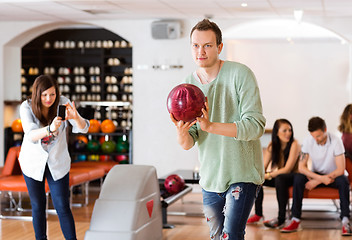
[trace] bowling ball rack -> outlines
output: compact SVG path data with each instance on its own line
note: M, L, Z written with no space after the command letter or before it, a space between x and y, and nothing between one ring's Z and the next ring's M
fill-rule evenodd
M165 188L163 179L159 179L160 192L161 196L162 212L163 229L170 229L174 228L174 225L170 224L168 224L167 219L167 207L174 203L181 198L192 191L192 187L186 184L183 190L175 194L170 194Z

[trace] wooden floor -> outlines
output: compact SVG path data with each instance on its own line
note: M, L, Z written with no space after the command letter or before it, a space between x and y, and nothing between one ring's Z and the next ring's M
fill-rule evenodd
M294 233L288 233L284 234L276 230L267 229L262 226L247 226L246 235L246 240L331 240L348 239L352 240L352 237L340 237L340 222L338 219L338 213L334 211L335 209L331 201L327 200L304 201L304 210L324 210L324 212L312 212L304 211L303 217L304 219L302 223L304 230ZM188 195L168 207L168 223L174 225L174 229L163 229L163 240L202 240L209 239L208 234L208 228L202 214L201 195L197 189ZM4 219L0 221L0 239L5 240L34 239L34 232L30 221ZM78 240L83 240L85 233L89 228L91 214L93 209L94 201L98 195L99 191L97 187L90 188L90 204L86 207L74 207L73 210ZM270 188L265 190L264 214L267 220L275 217L277 213L275 194L274 190ZM50 214L48 218L48 236L49 240L63 239L58 220L56 215ZM81 196L75 195L75 201L80 201ZM28 215L28 213L23 213L20 215ZM187 216L183 215L186 211Z

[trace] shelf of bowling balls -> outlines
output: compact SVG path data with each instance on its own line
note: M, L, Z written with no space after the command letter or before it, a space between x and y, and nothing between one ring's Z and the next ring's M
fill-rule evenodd
M78 136L82 135L87 136L93 136L91 137L98 136L112 136L110 137L117 136L123 136L127 134L128 134L129 130L125 129L126 128L121 129L118 127L116 127L116 131L111 133L105 133L101 132L97 133L71 133L74 137L74 135ZM125 131L120 131L123 130Z
M87 161L85 160L94 161L112 161L112 160L120 162L125 161L130 162L130 148L129 143L127 139L121 138L113 139L110 135L108 139L104 136L98 140L93 138L89 140L83 136L83 140L81 134L70 146L70 153L73 158L73 161Z
M81 152L71 151L70 154L73 155L100 155L98 156L103 155L116 156L121 156L119 155L127 156L128 158L129 154L128 152L126 153L110 152L99 152L85 151Z
M99 47L93 48L84 47L76 48L45 48L27 47L27 48L23 50L26 55L33 55L38 54L39 50L40 51L42 55L47 55L50 57L63 55L62 54L64 51L65 55L101 55L108 56L110 55L115 57L121 56L119 57L127 56L131 55L132 47L116 48L97 48Z
M131 139L131 135L132 131L128 129L124 128L117 127L118 130L112 133L101 133L103 132L95 133L84 133L86 134L78 133L72 133L72 138L74 142L71 146L74 147L72 151L81 153L86 151L91 153L93 152L98 153L96 152L111 153L129 153L129 140Z
M66 81L60 82L57 84L62 85L67 85L72 86L81 85L85 85L89 86L94 85L121 85L119 86L127 85L131 85L134 83L130 82L122 82L122 80L118 80L117 82L111 83L103 82L105 83L97 82L90 82L90 80L89 79L85 81L81 82L75 82L75 81L71 79L72 80L68 82ZM126 75L122 76L118 76L118 78L126 76ZM30 84L26 82L21 84ZM93 76L92 74L91 76ZM95 75L94 77L96 77Z
M53 48L49 49L43 48L44 49L39 49L37 50L41 52L42 57L54 58L56 57L57 58L71 56L77 56L88 55L92 56L93 55L97 56L101 56L105 53L104 52L102 48L74 48L70 49L64 48ZM31 49L30 49L31 51L33 50ZM27 48L26 51L28 50Z
M73 162L79 162L88 161L95 162L99 161L102 162L117 162L120 164L132 164L132 163L128 155L124 154L113 155L109 154L95 154L92 153L88 154L71 154L72 163Z
M26 77L36 78L36 77L40 75L41 74L21 74L21 76Z
M96 101L98 102L92 101L78 101L77 104L79 104L81 106L107 106L105 107L114 106L119 107L130 106L131 104L130 102L124 101Z
M113 56L120 55L131 55L132 47L121 47L119 48L104 48L105 56L109 55L109 54Z
M125 69L128 68L132 67L132 65L130 64L118 64L120 65L112 66L114 65L108 66L110 65L105 65L104 70L105 75L119 74L126 75L133 75L130 73L125 73Z
M105 155L103 156L107 155L112 157L121 156L125 156L124 158L128 159L129 153L121 153L115 152L111 153L105 152L93 152L85 151L83 152L70 152L72 156L79 155L84 155L88 156L93 155L99 155L97 156Z

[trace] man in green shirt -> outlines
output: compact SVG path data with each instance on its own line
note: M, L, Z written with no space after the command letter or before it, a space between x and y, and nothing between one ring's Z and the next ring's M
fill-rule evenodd
M196 142L199 148L200 174L200 184L203 190L203 203L205 216L209 225L211 239L227 239L231 240L244 239L246 223L255 199L258 190L264 179L264 171L260 138L264 131L265 124L259 92L255 76L249 68L239 63L219 60L219 55L223 47L221 31L214 22L204 19L193 28L190 35L193 59L198 66L197 70L186 78L186 82L198 86L203 92L207 98L203 115L192 122L177 121L171 113L170 117L177 129L178 143L186 150L192 148Z

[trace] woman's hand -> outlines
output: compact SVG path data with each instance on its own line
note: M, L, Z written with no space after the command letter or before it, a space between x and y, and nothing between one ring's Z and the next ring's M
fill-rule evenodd
M76 122L77 126L79 129L83 129L85 128L87 124L85 120L79 114L75 106L75 102L73 100L72 102L72 106L68 103L65 104L66 108L66 120L68 120L72 119Z
M58 130L61 125L63 120L61 120L61 117L57 117L59 116L55 117L49 127L50 128L49 130L54 133L55 132Z
M63 120L73 119L76 120L79 118L79 115L75 106L74 100L72 103L72 106L68 103L65 104L66 108L66 119Z

